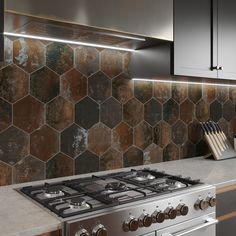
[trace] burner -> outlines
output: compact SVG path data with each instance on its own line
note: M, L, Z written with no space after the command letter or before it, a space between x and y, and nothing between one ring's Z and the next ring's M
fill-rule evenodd
M173 181L172 183L172 180L170 183L166 183L170 185L169 186L168 189L171 190L173 190L187 187L187 184L182 183L178 181Z
M62 190L62 186L47 186L45 190L45 196L49 198L61 196L65 195L64 194Z
M144 172L137 172L136 177L134 179L140 182L154 180L155 178L156 177L148 173Z
M125 183L119 182L111 182L107 184L106 183L105 189L107 190L118 191L125 190L126 188L126 187Z
M86 203L85 199L84 199L80 197L75 197L77 198L72 198L70 202L70 205L75 206L82 206L86 204Z

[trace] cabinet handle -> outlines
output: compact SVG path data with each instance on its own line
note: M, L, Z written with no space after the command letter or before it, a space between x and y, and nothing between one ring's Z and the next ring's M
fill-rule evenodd
M218 70L223 71L223 66L214 66L210 69L215 70L217 70L220 71Z

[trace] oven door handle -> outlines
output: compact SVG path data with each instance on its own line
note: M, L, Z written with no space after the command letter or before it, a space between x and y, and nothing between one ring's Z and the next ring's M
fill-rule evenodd
M160 236L183 236L191 233L204 228L208 227L212 225L214 225L218 223L218 220L211 218L207 218L205 222L205 223L202 224L198 226L185 230L182 231L177 233L171 234L173 233L165 233Z

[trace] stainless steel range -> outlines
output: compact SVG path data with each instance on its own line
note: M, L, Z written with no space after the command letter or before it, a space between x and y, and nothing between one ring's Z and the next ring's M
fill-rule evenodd
M108 235L113 236L196 236L215 236L215 225L217 221L215 218L215 187L203 184L198 180L193 180L179 176L175 176L154 170L149 169L133 170L126 172L121 172L100 176L92 176L88 178L83 178L70 180L57 183L25 187L19 190L61 218L65 219L63 232L64 236L104 236Z

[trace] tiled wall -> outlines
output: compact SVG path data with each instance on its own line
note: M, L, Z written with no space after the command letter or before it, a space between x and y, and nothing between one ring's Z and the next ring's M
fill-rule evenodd
M62 44L19 39L12 41L6 38L6 62L1 65L0 76L0 185L8 184L111 169L152 163L190 157L203 154L208 152L198 122L205 121L210 118L219 123L230 138L236 130L235 106L236 102L236 89L224 87L166 84L154 82L134 82L128 77L129 53L85 47L76 47Z

